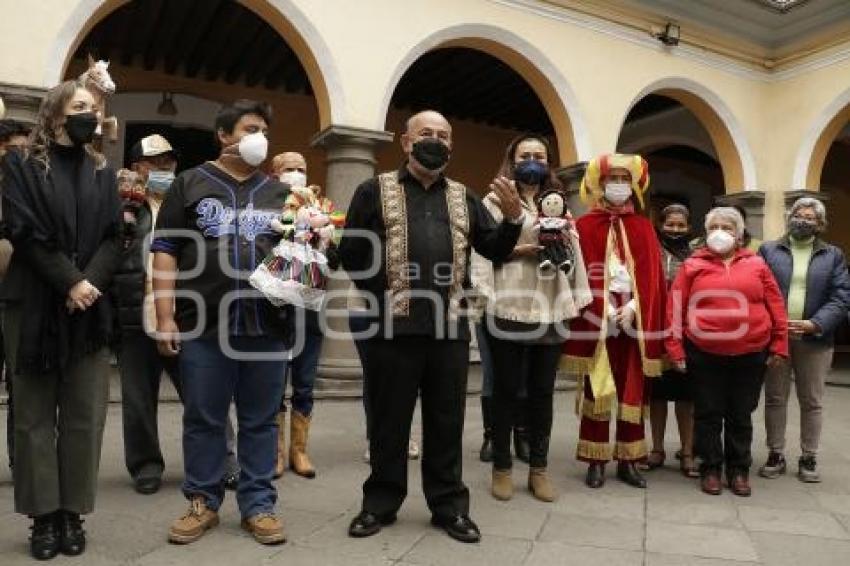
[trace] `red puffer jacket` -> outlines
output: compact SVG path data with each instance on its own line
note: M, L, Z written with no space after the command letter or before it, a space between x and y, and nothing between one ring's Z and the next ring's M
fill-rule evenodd
M716 355L733 356L757 352L767 348L771 354L788 357L787 315L782 295L771 271L763 259L747 249L739 249L728 266L719 256L705 248L697 251L682 265L668 295L666 351L673 361L686 360L682 339L687 338L700 350Z

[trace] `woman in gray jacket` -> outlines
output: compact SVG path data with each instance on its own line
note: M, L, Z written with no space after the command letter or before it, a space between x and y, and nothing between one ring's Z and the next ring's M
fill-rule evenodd
M781 239L762 244L759 252L771 269L782 291L788 310L790 362L768 370L765 382L765 421L769 454L768 460L759 470L760 476L773 479L787 471L784 454L787 408L793 371L798 401L800 407L801 453L797 477L804 482L820 482L816 459L822 424L822 403L826 375L832 365L834 332L846 315L850 300L850 278L844 256L840 249L821 240L819 236L826 227L826 211L824 205L814 198L805 197L797 200L790 209L787 232Z

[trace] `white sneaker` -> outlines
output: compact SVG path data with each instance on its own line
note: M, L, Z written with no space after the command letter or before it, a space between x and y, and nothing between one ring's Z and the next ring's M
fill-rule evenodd
M370 464L370 451L369 447L367 447L364 453L363 458L364 462L368 464L369 462Z
M415 440L411 439L410 438L408 448L408 455L409 459L414 460L418 459L420 456L420 450L419 446Z

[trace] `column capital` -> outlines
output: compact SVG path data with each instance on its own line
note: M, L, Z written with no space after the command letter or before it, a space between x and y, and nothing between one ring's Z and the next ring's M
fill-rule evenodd
M321 147L327 149L333 149L341 145L362 145L373 147L383 143L391 142L394 138L394 133L385 131L373 130L351 126L335 125L331 125L313 136L311 140L310 145L314 147Z
M764 234L764 223L766 196L764 191L742 191L718 196L715 199L716 205L725 206L732 206L737 205L744 209L747 217L746 222L748 231L755 237L761 239Z
M736 205L744 207L763 206L765 199L765 191L750 190L726 194L717 196L715 200L718 205L729 206Z
M38 87L34 87L7 83L0 83L0 93L6 109L5 118L14 119L29 123L35 123L37 119L38 110L42 101L47 93L47 89Z
M583 161L571 165L558 168L555 171L555 175L562 184L565 191L569 194L578 192L579 185L585 174L589 162Z
M792 191L785 191L784 196L784 203L786 208L790 207L798 198L808 197L817 199L825 204L829 202L832 196L828 192L807 190L794 190Z

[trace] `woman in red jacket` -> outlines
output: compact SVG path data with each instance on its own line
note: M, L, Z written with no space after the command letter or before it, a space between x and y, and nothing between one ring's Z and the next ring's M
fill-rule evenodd
M687 371L694 383L695 417L695 450L701 461L701 489L714 496L721 492L720 472L725 462L727 485L738 496L749 496L751 492L748 476L751 463L752 413L758 405L765 369L781 363L788 356L787 318L781 293L771 271L762 259L741 245L744 222L739 212L729 206L712 209L706 216L707 247L697 251L683 264L670 291L667 311L669 334L666 340L666 349L677 370Z

